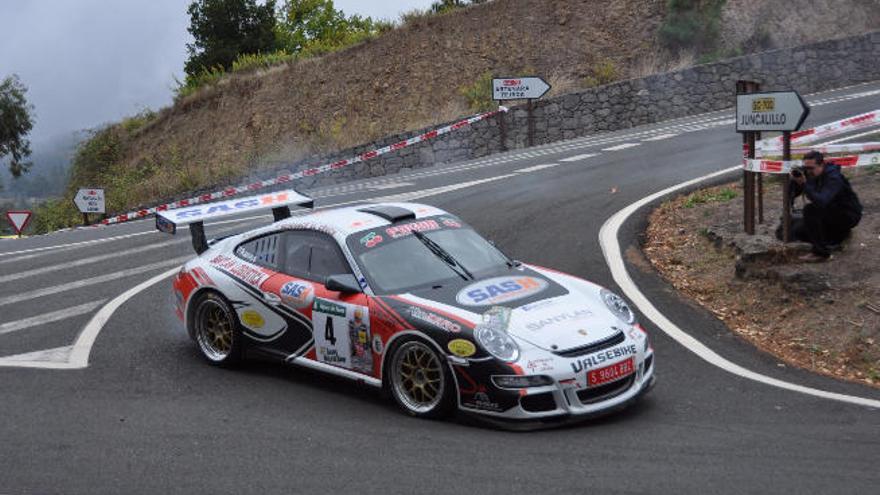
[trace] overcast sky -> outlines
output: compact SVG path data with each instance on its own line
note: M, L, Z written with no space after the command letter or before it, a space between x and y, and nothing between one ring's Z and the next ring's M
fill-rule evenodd
M182 79L182 68L186 57L185 44L190 41L186 9L191 0L0 0L0 79L16 72L28 89L28 99L35 107L36 123L30 137L36 146L42 140L73 131L89 128L133 114L146 107L155 109L170 104L175 76ZM376 18L396 19L402 11L430 6L432 0L335 0L336 7L349 14L355 13Z

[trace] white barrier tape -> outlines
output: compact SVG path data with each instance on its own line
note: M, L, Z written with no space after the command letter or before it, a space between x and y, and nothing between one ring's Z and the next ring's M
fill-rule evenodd
M804 145L827 138L848 133L853 131L872 127L876 126L880 126L880 110L875 110L866 113L818 126L814 128L793 132L791 135L791 141L793 145ZM782 136L778 136L756 142L756 150L768 151L779 150L782 148Z
M802 155L812 151L818 151L826 155L838 153L853 153L876 152L880 151L880 142L872 142L868 143L858 143L836 144L814 147L792 148L791 153L794 155ZM771 153L765 151L757 153L757 158L779 158L782 150L775 150Z
M743 167L746 171L767 173L786 174L790 172L792 168L802 166L803 160L792 160L788 161L760 159L745 159L743 162ZM837 157L829 160L827 163L833 163L845 168L876 165L880 165L880 153L869 153L865 154Z
M255 191L263 188L272 186L346 167L358 163L429 140L473 124L509 110L501 105L498 110L479 114L457 122L378 149L362 153L354 157L302 170L295 173L281 175L277 177L245 185L229 187L223 190L204 194L194 197L135 211L105 219L100 223L104 225L120 223L149 216L159 211L165 211L234 196L242 193Z

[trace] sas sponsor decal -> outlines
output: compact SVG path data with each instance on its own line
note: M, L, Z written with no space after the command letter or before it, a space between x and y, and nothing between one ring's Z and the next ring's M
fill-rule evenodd
M283 302L295 308L300 309L306 308L312 305L315 293L314 288L311 283L299 281L292 281L284 284L280 289L279 294Z
M265 325L265 320L263 316L259 313L253 310L246 310L241 313L241 319L244 325L250 328L257 329L262 329Z
M220 269L224 270L230 274L242 280L246 283L253 286L258 287L270 277L262 271L242 263L235 259L224 255L218 255L210 260L210 264Z
M472 356L476 353L476 346L471 342L464 339L454 339L448 343L447 347L451 353L457 356L466 358Z
M586 309L576 309L578 310L569 311L530 322L526 324L526 329L533 331L538 331L548 326L568 322L578 321L593 315L593 313Z
M426 220L400 225L388 227L385 231L391 238L396 239L410 235L414 231L422 232L440 230L441 228L437 221L432 219L433 220Z
M548 287L547 280L528 276L517 277L509 276L507 277L498 277L478 282L465 287L457 294L456 299L459 303L468 306L484 306L503 303L528 297L540 293Z
M384 241L383 237L375 232L370 232L362 237L359 242L367 248L372 248Z
M629 356L633 356L637 354L636 346L632 344L627 345L607 350L582 358L570 363L573 370L576 374L586 369L589 369L613 360Z
M462 330L461 326L455 323L430 312L422 310L421 308L415 306L410 308L410 313L413 318L423 321L449 332L458 333Z

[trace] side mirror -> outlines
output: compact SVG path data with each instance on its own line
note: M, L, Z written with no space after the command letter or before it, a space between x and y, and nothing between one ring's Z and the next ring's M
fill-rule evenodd
M341 274L337 275L332 275L327 278L325 284L325 288L330 291L345 293L360 293L362 291L357 281L353 275L349 274Z

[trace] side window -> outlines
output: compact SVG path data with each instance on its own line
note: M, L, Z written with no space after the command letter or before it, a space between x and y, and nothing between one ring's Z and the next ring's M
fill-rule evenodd
M301 277L322 283L331 275L352 273L349 266L336 242L328 235L311 231L290 231L285 234L285 253L284 272L292 276Z
M311 276L316 280L324 280L331 275L346 274L352 273L350 268L337 244L333 239L323 235L318 235L313 240L309 271Z
M246 242L238 246L235 251L236 255L247 261L274 269L278 269L278 248L279 234L269 234Z
M304 231L290 231L285 234L285 248L286 252L284 272L290 275L300 277L308 277L309 263L311 252L311 241L313 237L311 233Z

